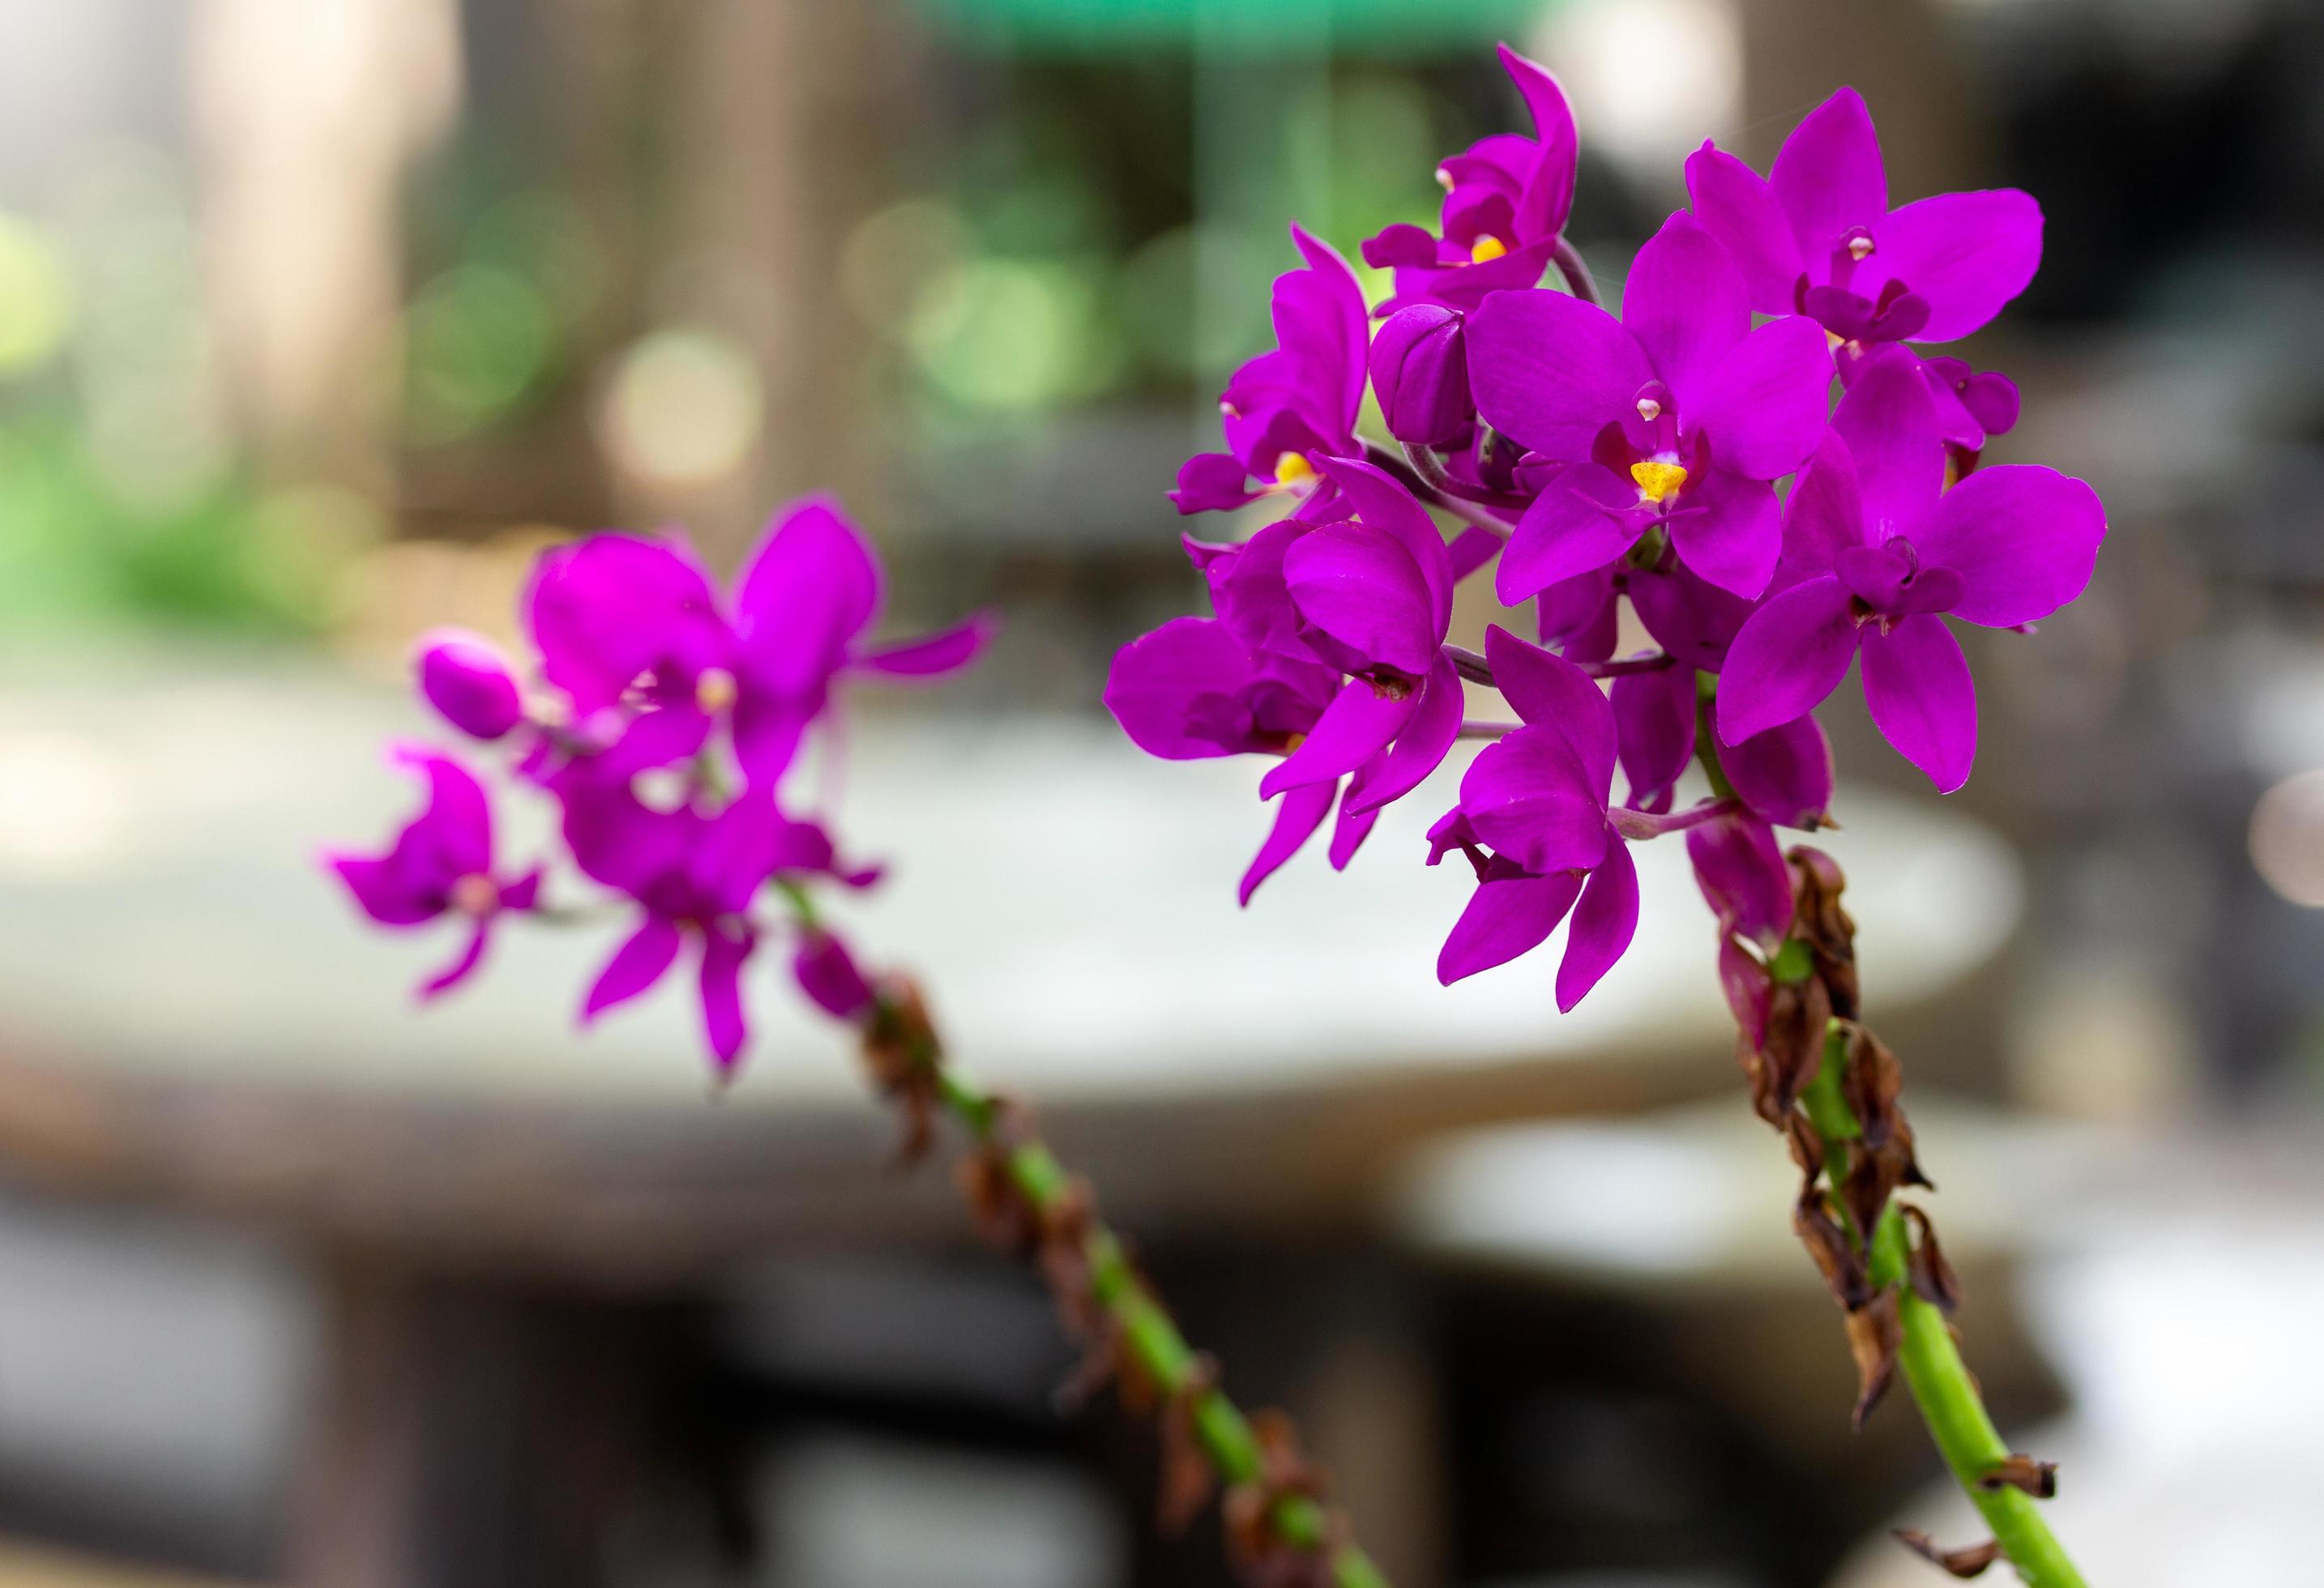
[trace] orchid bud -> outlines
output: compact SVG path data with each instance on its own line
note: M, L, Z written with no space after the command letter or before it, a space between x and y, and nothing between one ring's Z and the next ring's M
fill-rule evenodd
M504 736L522 720L523 711L516 679L499 651L480 636L460 631L442 631L426 640L417 662L420 692L447 723L476 739L489 741Z
M1381 326L1370 348L1370 374L1388 431L1399 440L1421 446L1441 446L1457 439L1472 420L1473 409L1468 376L1463 319L1460 313L1435 304L1418 304L1397 312Z
M853 1019L871 1005L875 995L840 938L827 932L814 931L802 939L794 956L793 973L799 988L816 1004L835 1019Z

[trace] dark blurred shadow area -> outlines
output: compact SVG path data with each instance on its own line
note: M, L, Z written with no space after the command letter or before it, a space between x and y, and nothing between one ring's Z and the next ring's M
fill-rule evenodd
M1797 117L1844 82L1871 103L1896 195L2018 185L2046 212L2043 273L1966 355L2021 381L2025 420L1987 455L2088 476L2112 524L2092 591L2036 636L1974 635L1985 736L1976 780L1940 802L1848 707L1831 713L1872 1011L1904 1055L1978 1372L2012 1442L2064 1463L2057 1526L2109 1588L2310 1580L2304 1496L2324 1473L2324 1382L2293 1344L2324 1306L2318 1083L2324 1030L2324 8L2276 0L0 0L0 1588L298 1583L369 1588L1159 1588L1231 1580L1213 1527L1155 1540L1151 1434L1091 1396L1035 1282L976 1242L941 1164L906 1172L840 1045L766 985L752 1068L714 1104L676 994L577 1039L570 1012L596 944L512 945L456 1005L416 1012L412 946L367 937L310 863L401 808L377 743L427 731L404 687L410 636L453 623L513 638L512 599L539 549L594 528L680 525L724 568L788 496L836 490L887 558L899 631L997 605L1003 637L963 683L862 698L846 826L900 865L860 919L927 971L977 1069L1033 1097L1245 1401L1288 1408L1401 1588L1866 1588L1929 1580L1886 1528L1974 1528L1901 1399L1854 1436L1842 1329L1787 1230L1793 1169L1748 1114L1685 872L1649 859L1642 946L1564 1022L1535 962L1443 992L1428 969L1460 898L1420 867L1422 813L1337 878L1312 856L1239 915L1231 882L1265 825L1242 769L1144 762L1098 706L1113 651L1200 599L1165 492L1187 453L1213 445L1222 380L1259 346L1292 217L1340 248L1435 211L1434 162L1523 115L1491 51L1505 38L1561 74L1584 138L1572 236L1607 285L1683 194L1680 162L1707 137L1764 167Z

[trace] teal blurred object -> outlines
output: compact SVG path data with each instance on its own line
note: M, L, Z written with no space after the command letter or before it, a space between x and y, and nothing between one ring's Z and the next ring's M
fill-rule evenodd
M917 0L971 44L1001 53L1113 55L1140 47L1176 45L1211 53L1357 54L1395 51L1403 57L1469 52L1480 42L1526 32L1556 0Z

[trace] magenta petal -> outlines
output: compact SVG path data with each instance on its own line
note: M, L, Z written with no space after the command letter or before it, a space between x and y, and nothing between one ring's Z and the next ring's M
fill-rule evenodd
M680 544L604 533L542 554L524 597L527 623L549 681L572 697L576 716L586 716L617 703L642 672L669 664L677 672L718 661L728 637L709 578Z
M748 786L770 789L788 770L807 729L821 706L817 698L791 698L747 688L737 700L730 719L735 755Z
M1777 942L1789 932L1794 909L1792 881L1769 825L1749 817L1729 815L1687 831L1686 847L1701 891L1722 926L1766 945Z
M1378 823L1379 808L1353 812L1343 800L1328 848L1328 858L1333 871L1344 871ZM1355 791L1356 784L1351 782L1351 794Z
M1480 882L1440 951L1436 974L1441 983L1448 986L1466 977L1515 959L1544 942L1563 920L1582 890L1582 878L1562 871L1549 876L1508 875Z
M748 928L715 925L705 930L703 953L699 974L699 990L706 1039L721 1073L732 1072L748 1039L739 982L742 969L755 943L755 935Z
M1795 286L1803 272L1801 254L1789 221L1767 183L1741 161L1707 143L1686 161L1685 174L1692 207L1701 222L1726 248L1744 279L1753 309L1772 315L1795 312Z
M1335 444L1349 438L1364 395L1370 319L1360 283L1342 255L1294 223L1289 231L1306 268L1277 278L1273 308L1279 348L1296 360L1301 394L1321 406L1316 419L1330 418L1334 427L1329 437Z
M881 577L866 541L829 500L815 496L797 503L771 525L739 576L735 599L735 627L742 657L753 678L766 688L788 695L812 691L840 662L849 642L875 620L881 602Z
M1436 524L1403 485L1371 464L1351 458L1324 458L1320 463L1324 475L1345 494L1348 504L1363 524L1393 539L1406 552L1426 588L1434 632L1432 643L1441 640L1449 623L1454 583L1449 555ZM1425 665L1408 670L1425 673Z
M1609 841L1603 862L1594 869L1572 914L1567 946L1556 976L1555 992L1560 1012L1570 1012L1619 959L1633 939L1640 909L1636 869L1625 842Z
M656 983L674 962L681 942L678 928L667 919L651 915L622 943L600 973L586 997L583 1013L585 1022L620 1003L640 995Z
M1750 310L1744 282L1722 246L1692 215L1679 210L1639 249L1623 290L1622 321L1652 362L1655 371L1676 397L1682 415L1702 396L1705 381L1750 329Z
M1814 320L1791 315L1752 328L1699 383L1701 390L1692 404L1681 406L1684 431L1706 436L1718 466L1754 479L1773 480L1795 470L1812 453L1826 428L1833 365L1823 330Z
M1721 767L1738 795L1762 820L1780 826L1811 830L1826 823L1834 787L1833 760L1829 742L1815 716L1809 715L1766 730L1720 751Z
M1833 415L1832 431L1845 442L1854 467L1861 505L1864 543L1877 547L1892 535L1910 530L1935 500L1944 480L1944 449L1936 411L1916 360L1907 350L1895 349L1869 361L1845 392Z
M1756 1049L1764 1044L1770 1011L1771 983L1766 967L1726 931L1720 931L1717 960L1721 988L1738 1027Z
M1496 573L1496 593L1505 605L1517 605L1548 587L1605 568L1626 553L1637 539L1641 528L1633 515L1610 512L1600 503L1616 483L1614 475L1597 464L1582 464L1550 482L1528 506L1510 537ZM1595 493L1576 487L1577 484L1603 486Z
M1737 632L1756 608L1756 602L1714 586L1680 564L1665 574L1634 568L1628 573L1628 592L1634 610L1646 631L1675 660L1681 671L1691 675L1694 670L1718 671Z
M468 873L490 873L492 858L492 824L488 799L481 783L458 761L419 746L400 746L393 752L395 759L422 773L429 786L429 804L421 817L407 832L403 843L422 845L430 861L442 867L446 883Z
M1601 428L1630 409L1637 392L1654 374L1636 339L1605 310L1560 292L1531 290L1501 291L1488 298L1469 319L1470 381L1480 411L1496 429L1553 458L1584 459Z
M1918 614L1897 620L1884 632L1877 623L1864 630L1862 676L1867 703L1875 724L1896 751L1931 778L1941 792L1950 793L1967 781L1976 750L1977 719L1973 679L1958 642L1940 618Z
M827 931L814 931L804 937L795 950L792 965L795 982L808 998L835 1019L853 1020L868 1011L876 994L840 938Z
M1812 579L1773 596L1744 625L1730 648L1721 676L1717 708L1720 741L1732 744L1808 714L1842 681L1858 648L1858 630L1849 611L1849 596L1836 577Z
M1609 843L1605 808L1569 743L1550 726L1530 726L1510 733L1481 752L1464 775L1461 787L1461 809L1478 839L1526 871L1537 873L1596 865Z
M1865 514L1853 457L1846 442L1835 433L1828 433L1794 482L1784 509L1782 553L1770 588L1775 592L1831 573L1841 553L1864 545Z
M1265 799L1300 785L1331 781L1351 772L1387 746L1412 716L1416 701L1411 697L1383 693L1367 681L1356 679L1344 684L1297 750L1265 775L1259 789Z
M1618 737L1611 705L1595 681L1572 663L1527 642L1496 624L1487 632L1486 654L1499 689L1519 716L1530 725L1551 727L1572 746L1601 807L1607 801L1617 756Z
M1515 210L1515 228L1520 239L1551 238L1563 230L1571 208L1577 172L1578 133L1570 105L1554 78L1543 67L1502 44L1499 51L1500 62L1527 104L1539 147L1537 158Z
M421 1000L432 1000L452 990L470 976L480 966L490 932L486 923L479 921L471 934L462 954L450 965L423 983L418 991Z
M1455 582L1465 578L1489 563L1503 546L1504 536L1480 525L1472 525L1460 532L1447 547L1448 562Z
M441 629L423 637L417 669L421 694L446 721L475 739L489 741L503 737L523 719L522 705L514 675L498 648L482 637L464 631Z
M1198 701L1226 702L1252 680L1257 670L1245 646L1217 620L1181 616L1124 647L1114 659L1103 696L1104 704L1134 743L1150 754L1166 759L1198 759L1227 754L1246 746L1220 736L1224 728L1216 713L1205 715L1197 710Z
M1767 589L1783 548L1782 513L1772 484L1712 466L1682 496L1682 510L1669 517L1672 542L1681 562L1692 572L1716 587L1749 601Z
M1286 553L1284 570L1286 589L1302 616L1310 623L1368 660L1416 677L1426 674L1435 655L1439 637L1434 623L1431 595L1420 571L1399 542L1369 523L1351 522L1325 525L1299 539Z
M1611 685L1610 702L1619 737L1621 766L1630 783L1629 804L1641 808L1662 808L1693 755L1696 721L1696 693L1693 669L1673 667L1648 673L1620 676Z
M1440 653L1422 687L1417 704L1387 752L1367 766L1366 772L1350 789L1347 802L1351 815L1362 815L1378 809L1413 789L1440 765L1459 734L1464 696L1457 669L1450 658Z
M324 861L337 873L364 913L379 924L393 927L414 926L437 918L446 908L442 894L435 888L415 888L406 867L398 863L393 856L383 859L330 854Z
M1867 262L1888 279L1901 282L1929 304L1929 318L1914 339L1926 342L1948 342L1979 330L2027 286L2038 268L2042 254L2043 215L2032 196L2014 189L1933 195L1904 206L1875 226L1877 250Z
M2089 583L2107 528L2103 505L2089 485L2042 466L2006 466L1977 471L1944 494L1914 539L1923 564L1958 571L1965 588L1950 610L1966 621L2000 628L2037 621L2078 597Z
M1275 819L1268 833L1240 881L1238 901L1246 907L1260 885L1304 846L1331 810L1340 788L1336 780L1305 784L1283 793Z
M1862 97L1851 88L1842 88L1803 118L1785 141L1770 171L1770 186L1790 219L1803 262L1814 278L1821 281L1830 254L1849 227L1877 226L1887 213L1886 178L1877 134Z
M1190 457L1180 466L1176 485L1167 495L1181 514L1232 509L1257 499L1263 493L1254 488L1246 466L1235 455L1222 453L1204 453Z
M999 628L998 614L981 611L949 629L917 639L872 647L854 660L856 667L896 678L925 678L948 673L968 665L982 651Z

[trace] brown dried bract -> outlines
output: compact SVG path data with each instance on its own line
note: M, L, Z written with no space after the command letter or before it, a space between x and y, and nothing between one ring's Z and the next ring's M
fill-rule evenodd
M1332 1556L1345 1544L1345 1523L1336 1513L1327 1513L1323 1546L1314 1550L1282 1537L1276 1525L1277 1511L1286 1500L1301 1499L1320 1501L1329 1487L1326 1476L1305 1459L1290 1420L1281 1412L1261 1408L1249 1418L1260 1452L1261 1469L1257 1480L1233 1485L1225 1495L1223 1512L1229 1553L1240 1575L1258 1588L1333 1588Z
M1913 1529L1894 1529L1894 1535L1900 1543L1957 1578L1970 1579L1979 1575L2003 1556L1998 1541L1990 1540L1979 1545L1948 1551L1941 1548L1924 1533Z
M1775 983L1771 993L1766 1039L1756 1052L1745 1049L1744 1063L1756 1112L1770 1124L1780 1126L1821 1065L1827 1025L1833 1011L1831 999L1821 979L1812 976L1799 983Z
M1822 1193L1812 1185L1804 1189L1794 1210L1794 1228L1839 1304L1852 1314L1873 1299L1864 1255L1835 1219Z
M1957 1275L1941 1251L1931 1216L1915 1205L1901 1205L1902 1215L1914 1226L1915 1237L1907 1259L1907 1274L1915 1294L1950 1316L1958 1308L1961 1293Z
M1885 1393L1893 1377L1901 1334L1896 1292L1883 1288L1866 1306L1849 1311L1846 1322L1849 1344L1859 1375L1859 1394L1852 1414L1852 1426L1860 1431L1867 1417Z
M909 977L899 974L884 977L863 1030L861 1049L866 1070L880 1091L898 1105L903 1127L897 1155L900 1165L914 1165L925 1158L934 1140L934 1123L939 1100L937 1068L942 1048L922 992Z
M1794 883L1795 908L1793 936L1806 943L1813 954L1816 975L1828 988L1833 1015L1853 1020L1858 1011L1858 988L1853 947L1854 922L1839 900L1845 888L1845 876L1831 857L1811 846L1800 845L1787 855Z
M1158 1420L1161 1459L1157 1500L1157 1527L1167 1535L1182 1531L1208 1502L1215 1484L1215 1474L1199 1439L1195 1425L1195 1406L1219 1386L1219 1370L1214 1358L1198 1353L1185 1380L1165 1404Z
M2055 1496L2057 1466L2054 1462L2042 1461L2024 1454L2013 1453L1987 1471L1978 1479L1978 1487L1993 1492L2006 1487L2014 1487L2038 1499L2048 1500Z

